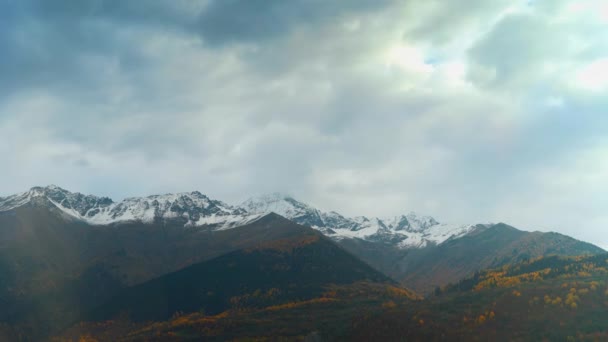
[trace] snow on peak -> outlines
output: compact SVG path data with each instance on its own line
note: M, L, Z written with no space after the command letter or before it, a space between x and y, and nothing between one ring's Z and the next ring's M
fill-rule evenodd
M349 218L335 212L324 212L285 194L275 193L251 198L238 206L233 206L220 201L211 199L198 191L190 192L127 198L117 203L109 198L70 192L57 186L52 185L45 187L33 187L29 191L0 199L0 212L7 211L23 206L33 201L50 205L59 209L70 216L94 225L105 225L132 221L150 223L162 220L177 220L187 227L208 226L218 229L226 229L250 223L267 214L273 212L300 224L315 228L334 240L355 238L392 244L404 248L419 248L432 244L440 244L449 239L463 236L474 230L474 225L460 225L440 223L430 216L420 216L413 212L385 219L361 216Z
M251 198L241 204L241 207L248 208L253 212L258 211L273 211L278 214L285 212L296 213L300 209L312 209L312 208L302 203L298 202L290 196L282 193L272 193L270 194L266 194Z
M102 207L112 205L112 200L106 197L99 197L77 193L72 193L55 185L51 185L46 187L39 187L41 186L32 187L29 191L0 199L0 211L7 211L24 205L38 198L46 199L53 204L63 209L82 215L92 207Z
M232 227L248 223L260 217L260 215L251 215L241 208L234 207L219 201L213 200L197 191L186 193L169 194L127 198L117 203L106 197L99 197L70 192L57 186L48 186L46 187L34 187L27 192L0 199L0 212L11 210L24 205L36 198L42 198L69 215L93 225L105 225L122 222L136 221L146 223L150 223L160 220L176 219L183 221L185 226L204 226L211 225L226 228Z
M384 219L361 216L349 218L335 212L324 212L304 203L298 201L287 195L274 193L251 198L240 205L247 211L260 214L274 212L300 224L309 226L319 230L333 239L356 238L367 240L390 242L404 248L418 248L433 244L439 244L449 239L465 235L472 230L473 225L464 225L444 224L440 223L430 216L420 216L414 212L404 215Z
M293 197L279 193L275 193L271 194L263 195L257 197L253 197L242 203L240 207L251 213L264 214L273 212L301 224L313 227L322 225L323 221L321 217L321 213L316 209L304 203L297 201Z
M433 217L427 216L418 216L415 212L411 212L408 214L390 218L382 219L387 225L390 228L394 230L403 230L411 232L422 232L430 228L439 224Z

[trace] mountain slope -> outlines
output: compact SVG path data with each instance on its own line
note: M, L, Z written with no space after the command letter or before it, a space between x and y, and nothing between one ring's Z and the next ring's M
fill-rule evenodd
M317 300L299 301L252 310L234 309L215 316L199 313L179 315L166 322L137 325L121 319L102 323L78 325L64 334L63 338L77 339L86 335L110 341L120 337L127 341L150 340L177 341L186 339L218 341L227 340L298 340L375 341L590 341L605 341L608 337L605 327L605 318L608 313L608 253L594 256L582 257L544 257L497 269L485 270L423 301L399 300L388 293L395 293L394 289L383 294L381 288L357 284L334 287Z
M370 317L387 307L408 306L422 300L410 291L385 283L356 282L351 284L329 285L320 296L308 299L297 299L281 304L265 306L265 302L270 304L269 295L276 292L255 292L251 295L238 296L235 307L221 313L212 315L203 310L191 313L180 313L163 322L131 322L126 315L121 315L110 321L80 323L64 331L51 341L70 341L92 339L100 341L181 341L186 340L205 341L342 341L352 328L352 323L364 317ZM256 299L254 306L242 306L242 299Z
M330 284L336 285L353 283L359 281L393 284L392 280L359 260L321 235L311 230L302 229L300 234L284 239L269 241L255 247L229 253L208 261L190 266L186 268L125 290L116 297L95 311L91 317L95 320L109 319L121 313L127 312L132 320L139 321L155 320L160 321L168 319L177 312L186 313L199 311L202 307L208 314L216 314L234 306L253 307L275 305L295 300L304 300L320 296Z
M264 215L275 212L295 222L318 230L375 268L417 290L425 292L468 275L477 270L520 260L526 257L552 254L571 255L599 252L603 250L566 237L556 240L557 235L549 233L535 233L490 228L505 227L491 224L465 225L442 224L430 217L420 216L413 213L386 219L361 217L348 218L334 212L324 212L280 193L250 199L239 206L231 206L196 192L132 198L116 203L107 198L78 194L53 186L43 188L36 187L25 193L0 199L0 221L6 229L0 230L0 246L4 243L7 247L0 250L6 269L13 268L12 278L28 279L34 284L54 284L56 280L48 282L48 275L65 273L66 269L54 265L68 265L74 260L85 260L69 268L68 273L80 272L94 260L105 263L112 270L108 273L129 285L144 281L225 251L222 247L230 244L209 245L207 234L212 235L254 222ZM41 260L39 265L31 261L28 267L10 266L27 259L27 252L35 256L32 260ZM27 214L33 208L42 208L39 215ZM23 280L12 288L28 289ZM510 245L526 246L508 251ZM21 274L25 268L31 270L29 275ZM236 236L233 241L247 241ZM20 245L21 237L29 242ZM45 217L49 212L54 214L52 218Z
M608 253L584 257L544 257L496 269L485 270L446 289L416 306L396 308L362 320L356 323L347 340L361 341L378 340L451 341L604 341L608 339L605 317L608 313Z
M299 236L304 231L313 231L274 214L267 215L245 226L220 230L202 227L184 227L182 221L165 220L148 223L133 221L105 226L90 225L64 212L42 197L37 198L16 208L0 213L0 302L0 322L6 322L24 334L37 337L44 336L93 307L102 303L122 289L233 251L253 247L265 242Z
M4 274L3 281L5 286L0 289L0 293L18 298L54 290L95 265L101 265L126 285L135 284L204 260L269 239L288 236L294 232L290 229L278 230L272 227L276 225L291 225L291 221L275 216L270 216L265 219L260 218L245 226L232 229L215 229L211 227L183 227L183 220L165 220L148 223L136 221L122 222L107 226L90 225L85 222L65 213L43 197L37 197L19 207L0 213L0 268Z
M347 218L335 212L326 213L282 194L273 194L250 199L241 206L250 212L257 213L275 210L286 217L302 224L310 226L324 233L349 251L374 267L418 292L429 293L436 287L460 280L478 270L521 261L530 258L549 255L578 255L595 254L605 252L601 248L557 233L525 232L504 224L453 225L440 223L431 217L419 216L414 213L386 219L361 217Z
M411 291L397 286L395 282L358 259L318 232L291 223L300 229L300 234L259 244L255 247L238 250L124 290L83 318L87 322L81 322L62 332L58 340L77 340L89 336L102 341L125 340L203 340L261 339L300 340L305 336L323 333L319 336L334 337L343 334L354 317L369 312L375 312L385 304L408 303L421 299Z
M525 232L504 224L497 224L489 228L481 229L461 238L450 240L438 246L420 250L413 251L399 263L399 268L392 274L404 283L419 291L425 293L430 292L434 287L441 286L457 281L472 274L478 270L515 263L543 256L554 255L568 256L579 255L592 255L606 252L599 247L556 233Z

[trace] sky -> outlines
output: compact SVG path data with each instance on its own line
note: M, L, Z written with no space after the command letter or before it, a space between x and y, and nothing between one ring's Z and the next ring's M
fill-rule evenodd
M261 193L282 192L326 210L334 210L346 215L390 216L415 211L448 223L506 222L526 230L558 231L608 248L608 6L605 1L524 0L464 1L414 0L165 0L143 1L101 0L4 0L0 4L0 195L22 192L36 185L55 184L73 191L120 198L161 193L197 190L232 204Z

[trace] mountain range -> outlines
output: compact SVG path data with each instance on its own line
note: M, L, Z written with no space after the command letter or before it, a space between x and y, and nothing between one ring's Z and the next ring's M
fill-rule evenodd
M45 187L33 187L29 191L0 199L0 212L14 209L37 200L44 200L61 210L67 215L91 225L109 225L118 223L131 222L152 223L159 220L170 220L183 221L183 226L212 226L218 229L233 227L243 225L261 216L259 215L250 215L245 210L211 199L197 191L185 193L158 195L136 198L128 198L116 203L109 198L70 192L57 186L52 185Z
M215 229L225 229L243 225L271 212L281 215L297 223L311 227L336 240L354 238L372 241L389 241L399 248L420 248L429 245L437 245L451 238L461 237L474 230L475 225L460 225L440 223L430 216L419 216L415 213L388 218L382 218L360 216L352 218L345 217L335 212L325 212L312 207L289 196L276 193L252 198L239 205L231 205L210 198L197 191L186 193L155 195L144 197L128 198L116 203L109 198L70 192L55 185L44 187L35 187L26 192L6 197L0 199L0 212L4 212L17 208L35 200L44 199L69 216L92 225L109 225L127 222L150 223L161 220L171 220L182 222L185 227L211 227Z
M465 235L474 229L475 225L465 225L440 223L430 216L420 216L413 212L403 215L387 218L369 217L361 216L350 218L333 211L327 212L322 211L286 195L275 193L249 199L239 206L251 213L263 213L274 212L290 219L297 223L309 226L322 232L326 235L336 240L347 239L360 239L370 241L380 241L389 242L399 248L421 248L430 245L437 245L451 238L457 238Z
M254 284L262 292L274 291L265 281L282 283L276 290L283 296L272 296L264 305L282 305L289 301L317 300L331 284L349 287L347 298L357 297L362 303L373 297L378 306L393 293L406 293L405 300L415 298L408 289L427 294L473 275L479 270L526 261L549 255L592 255L605 252L600 248L557 233L525 232L502 223L458 225L440 223L433 218L412 213L391 218L347 217L335 212L325 212L287 196L274 194L252 198L239 205L231 205L208 197L199 192L158 195L114 201L108 198L71 192L55 186L33 188L25 192L0 199L0 338L5 324L11 327L5 336L23 335L33 341L51 335L75 322L91 319L107 319L126 310L143 319L164 319L178 312L190 312L200 305L214 313L235 308L230 299L251 296L257 291L246 284ZM140 292L164 298L154 306L155 317L145 317L145 297L132 303L124 299ZM202 296L202 288L207 293L222 293L219 297ZM175 293L179 288L191 289L182 296ZM384 291L385 286L398 286L399 290ZM352 284L366 282L363 290ZM199 285L188 287L189 281ZM213 274L221 275L215 282Z
M317 231L297 224L273 213L265 215L247 224L229 229L183 226L184 220L173 218L145 223L138 221L119 222L108 225L91 225L66 213L44 197L36 197L30 201L0 214L0 340L42 341L81 320L111 317L124 308L133 314L133 319L162 319L180 312L190 313L195 305L204 306L210 313L233 307L234 296L255 296L257 290L264 291L269 298L262 303L281 305L292 301L310 298L323 293L328 286L362 281L395 286L396 282L357 258ZM148 293L129 302L113 298L132 297L132 293ZM142 308L154 307L153 316L146 316Z
M55 185L44 187L35 187L26 192L0 199L0 213L7 212L33 202L43 202L62 213L67 219L97 227L133 224L174 226L204 231L219 231L246 225L253 222L270 213L276 213L296 223L318 230L367 263L415 290L428 293L436 287L457 281L477 270L550 254L573 255L601 253L603 249L557 233L525 232L503 223L495 224L488 223L458 224L441 223L429 216L422 216L413 212L389 218L367 217L347 217L333 211L323 211L286 195L277 193L253 197L238 205L231 205L221 201L212 199L197 191L192 192L129 198L116 202L109 198L70 192Z

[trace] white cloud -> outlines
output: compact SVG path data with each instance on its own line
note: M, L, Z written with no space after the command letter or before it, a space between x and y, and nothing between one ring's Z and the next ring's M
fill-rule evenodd
M603 58L594 61L587 65L582 66L578 71L576 75L576 81L580 87L587 90L596 91L600 91L608 89L608 58Z
M39 36L19 29L25 19L17 15L1 22L0 43L14 41L6 38L18 31L23 41L42 46L50 57L23 54L22 46L12 46L5 58L15 66L0 68L5 77L0 81L0 151L6 164L0 169L1 193L17 192L35 184L56 183L72 189L119 197L169 191L199 190L232 202L258 192L283 191L327 208L353 215L394 215L411 209L452 221L508 221L527 228L549 228L607 242L601 230L606 203L599 195L606 142L597 138L606 135L605 99L608 46L601 1L585 1L574 11L567 10L568 1L458 1L396 1L325 3L319 10L302 1L259 14L280 13L284 17L254 31L234 24L230 10L246 13L246 8L201 3L186 12L184 2L174 9L144 14L134 5L116 18L106 12L59 21L46 12L35 13ZM197 22L199 9L215 10L216 27Z

